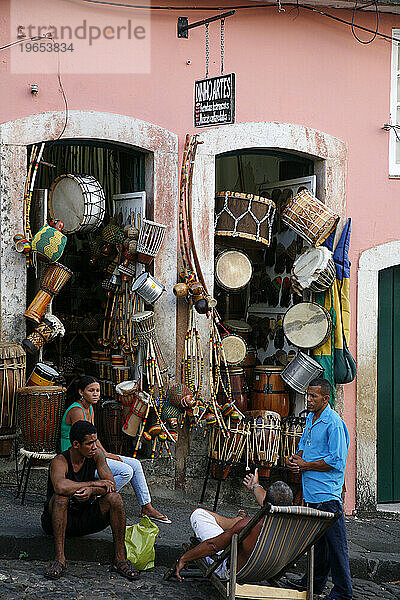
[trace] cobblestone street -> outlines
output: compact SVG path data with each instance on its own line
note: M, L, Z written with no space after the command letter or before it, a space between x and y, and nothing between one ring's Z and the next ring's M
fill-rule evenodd
M0 600L96 600L107 599L130 600L198 600L216 600L220 598L209 583L199 580L184 581L181 585L175 579L165 583L162 578L166 568L158 567L149 572L143 572L140 579L134 582L129 582L116 575L111 575L108 571L107 566L94 563L69 562L67 574L57 581L48 581L42 575L47 563L39 561L0 560ZM354 600L392 600L400 598L400 584L380 584L354 579Z

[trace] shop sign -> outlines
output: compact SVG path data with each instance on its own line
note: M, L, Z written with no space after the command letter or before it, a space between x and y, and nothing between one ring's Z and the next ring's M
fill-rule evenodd
M194 96L194 127L204 127L235 123L235 73L229 74L195 81Z

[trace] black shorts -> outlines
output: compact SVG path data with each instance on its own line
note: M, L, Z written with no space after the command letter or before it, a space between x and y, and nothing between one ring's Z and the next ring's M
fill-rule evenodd
M97 498L91 503L86 504L72 503L69 504L67 514L66 537L77 537L97 532L106 528L109 524L109 513L102 514L99 504L99 498ZM46 504L43 512L41 516L41 523L44 530L49 536L53 534L52 522L51 515Z

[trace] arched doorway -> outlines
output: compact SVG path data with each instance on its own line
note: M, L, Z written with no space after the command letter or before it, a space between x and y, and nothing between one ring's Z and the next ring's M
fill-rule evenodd
M163 245L155 263L155 277L161 277L168 290L176 283L177 217L176 205L178 144L176 135L158 126L126 116L114 114L79 111L70 111L63 138L112 142L139 150L145 154L145 190L153 211L154 219L167 225L167 235L168 243ZM65 118L64 112L49 112L30 116L2 124L0 128L1 149L0 162L0 205L2 216L0 227L1 244L0 255L0 286L2 291L0 305L1 339L20 339L25 329L24 316L26 292L26 271L23 258L14 251L12 241L18 225L22 223L22 203L26 170L26 147L36 142L55 140L63 129ZM169 364L175 366L176 327L176 303L172 294L164 294L156 308L156 318L159 323L159 333L166 359Z

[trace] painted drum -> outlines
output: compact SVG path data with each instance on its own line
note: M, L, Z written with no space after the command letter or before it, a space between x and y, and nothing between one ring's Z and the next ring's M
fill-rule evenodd
M48 365L44 363L37 363L32 372L27 382L27 386L52 386L59 376L59 373L54 369Z

